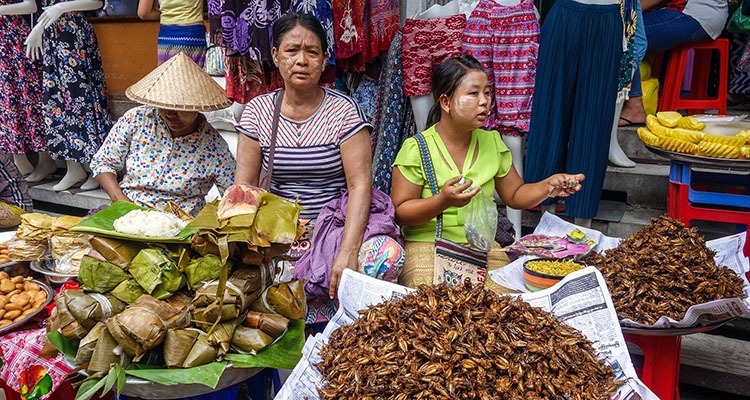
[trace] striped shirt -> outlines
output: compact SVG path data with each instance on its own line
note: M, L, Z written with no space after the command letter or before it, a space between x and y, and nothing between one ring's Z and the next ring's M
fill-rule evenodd
M291 200L297 200L305 208L301 213L301 218L315 219L322 208L330 201L341 196L341 191L346 188L346 180L339 145L364 128L372 129L363 112L352 98L330 89L323 88L325 93L323 101L317 111L304 121L294 121L281 115L279 121L274 159L273 175L271 179L270 191L278 196ZM267 169L274 107L277 91L255 97L246 105L237 129L251 139L259 142L263 156L262 169Z

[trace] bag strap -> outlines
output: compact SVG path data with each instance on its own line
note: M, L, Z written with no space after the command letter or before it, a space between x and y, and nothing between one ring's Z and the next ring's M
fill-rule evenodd
M438 195L440 191L438 186L433 164L430 156L429 149L426 142L426 139L422 133L418 133L413 136L417 142L423 167L424 173L433 196ZM442 212L437 216L436 233L436 238L440 238L442 235Z
M280 117L280 113L284 95L284 89L280 89L276 96L272 123L270 143L268 161L268 165L265 174L260 181L261 183L261 188L268 190L270 189L271 180L273 169L274 160L279 121Z

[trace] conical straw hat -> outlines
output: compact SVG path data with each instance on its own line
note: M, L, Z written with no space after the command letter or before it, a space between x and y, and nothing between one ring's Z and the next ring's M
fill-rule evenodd
M222 109L231 105L232 101L228 99L224 90L192 60L184 52L180 53L159 66L139 81L126 89L126 96L133 101L159 108L182 111L208 111Z

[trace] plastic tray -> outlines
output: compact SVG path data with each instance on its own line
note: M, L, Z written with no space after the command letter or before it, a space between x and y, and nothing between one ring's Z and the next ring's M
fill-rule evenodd
M40 312L48 305L53 301L54 292L50 286L44 283L37 280L31 280L38 284L42 290L44 290L47 294L47 298L44 304L35 311L24 318L9 325L0 329L0 335L13 331L16 328L23 325Z

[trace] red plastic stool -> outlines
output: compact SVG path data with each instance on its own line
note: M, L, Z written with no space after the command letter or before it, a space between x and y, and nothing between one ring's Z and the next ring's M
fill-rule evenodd
M721 114L726 114L726 100L728 80L728 67L729 44L727 39L722 38L714 40L690 43L684 45L673 50L668 61L667 70L659 100L659 111L674 111L680 109L687 109L689 114L701 113L711 109L716 109ZM711 61L711 54L714 50L718 51L720 58L718 98L709 98L707 92L709 80ZM695 51L693 76L690 94L688 98L684 99L680 97L683 79L690 49Z
M663 336L632 334L625 333L624 337L626 342L634 344L642 350L644 356L643 363L639 376L644 384L661 400L679 400L679 376L680 364L681 336Z

